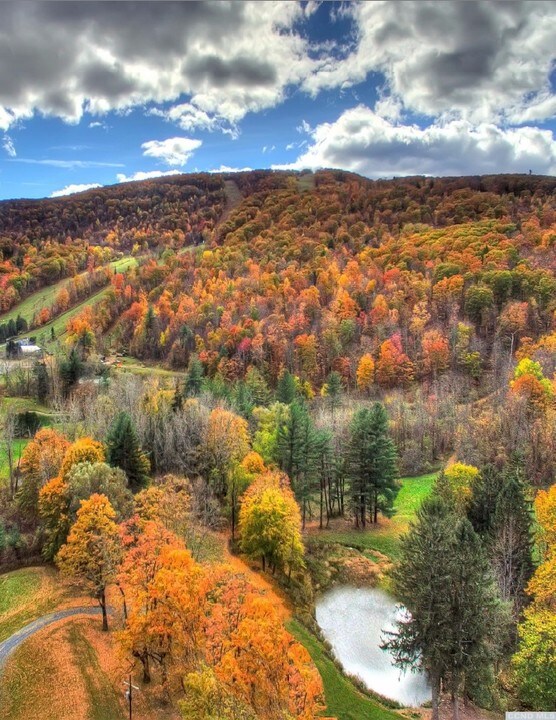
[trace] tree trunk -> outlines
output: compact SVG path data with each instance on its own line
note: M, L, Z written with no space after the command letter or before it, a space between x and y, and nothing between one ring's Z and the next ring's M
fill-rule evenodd
M453 720L459 720L459 706L457 693L453 693L452 697L453 711Z
M99 602L101 607L102 613L102 631L108 631L108 627L107 612L106 604L105 589L103 588L100 595Z
M431 690L432 700L432 720L439 720L439 679L437 673L430 673Z
M143 667L143 683L147 684L151 682L150 667L149 655L145 653L145 655L141 659Z

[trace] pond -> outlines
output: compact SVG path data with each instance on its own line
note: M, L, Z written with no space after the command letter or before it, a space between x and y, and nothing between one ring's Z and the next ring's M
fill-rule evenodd
M424 673L405 672L394 666L391 654L379 647L385 638L384 631L395 630L395 622L402 612L393 598L383 591L378 589L338 586L322 595L316 602L316 619L325 637L331 645L335 655L347 673L359 677L369 689L407 706L418 706L431 698L430 687Z

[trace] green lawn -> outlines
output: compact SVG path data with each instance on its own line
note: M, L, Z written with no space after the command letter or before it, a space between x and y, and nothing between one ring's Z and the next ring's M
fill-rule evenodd
M0 323L8 322L11 319L16 319L19 314L24 319L30 324L36 313L45 307L49 307L53 302L56 296L60 290L66 287L72 282L72 278L66 278L47 287L41 289L30 295L12 309L0 316ZM133 266L137 265L137 259L134 257L125 257L121 259L111 262L108 266L117 272L123 272ZM34 331L28 331L27 334Z
M401 715L384 707L378 702L365 695L345 676L341 672L327 655L321 642L299 622L291 619L287 624L287 629L308 651L322 678L325 694L327 707L325 712L326 716L333 716L340 720L400 720Z
M0 487L9 477L9 469L7 451L5 446L0 446ZM16 466L23 450L29 441L29 439L16 439L12 444L12 452L14 463ZM0 595L0 606L1 608L2 598Z
M354 528L347 530L323 530L311 536L312 541L337 543L358 549L371 555L374 550L384 554L394 561L399 558L400 550L400 537L408 528L410 522L423 500L431 491L436 473L414 477L408 477L400 479L402 485L396 500L396 513L390 520L384 519L379 521L378 527L361 531Z

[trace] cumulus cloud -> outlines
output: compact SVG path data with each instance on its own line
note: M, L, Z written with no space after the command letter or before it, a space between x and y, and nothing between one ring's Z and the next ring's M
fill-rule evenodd
M174 137L161 141L157 140L147 141L141 145L144 155L158 159L170 166L184 166L195 150L199 148L202 144L202 140L182 137Z
M125 3L87 2L12 2L2 3L2 26L0 30L0 129L6 129L16 120L37 111L77 123L85 111L97 114L152 103L176 102L182 95L188 96L191 109L181 106L182 126L186 129L221 123L224 128L235 125L246 113L272 107L282 100L288 85L298 85L314 64L308 53L309 42L296 30L296 23L305 17L305 11L299 3L215 2L164 3L160 2Z
M469 2L425 0L413 0L402 4L387 2L353 3L345 10L351 17L357 29L355 42L343 62L334 63L322 57L319 69L305 77L303 87L314 96L324 88L348 87L364 80L370 72L382 72L386 81L386 90L408 110L435 117L441 115L464 118L476 123L505 118L517 123L551 117L555 110L555 97L550 85L550 76L555 58L556 8L553 3L530 1L493 3L487 0Z
M98 188L103 186L95 182L90 184L71 184L65 187L60 190L54 191L49 197L54 198L70 195L76 193L82 192L88 190Z
M272 167L294 169L332 167L350 170L371 177L383 177L397 175L449 175L518 172L556 174L556 142L551 131L528 127L504 129L490 123L474 125L465 120L454 120L425 127L397 123L382 117L366 106L361 105L343 113L334 123L322 123L312 131L312 142L294 163Z
M119 173L116 175L117 181L121 183L126 182L146 180L156 178L181 174L178 170L161 171L155 170L153 171L138 171L128 176L123 173Z

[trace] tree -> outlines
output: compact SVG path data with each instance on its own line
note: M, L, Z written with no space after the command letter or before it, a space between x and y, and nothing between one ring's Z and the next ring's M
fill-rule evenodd
M300 400L294 400L290 406L290 412L284 423L278 428L278 450L279 466L290 478L295 495L302 508L302 517L303 527L305 527L306 517L310 509L310 502L313 489L316 482L319 466L318 462L320 449L319 438L304 402Z
M243 459L249 450L249 435L247 422L236 414L221 408L215 408L210 414L204 449L208 468L209 480L217 496L223 499L226 495L229 476L232 467Z
M114 468L103 462L90 462L86 461L73 465L67 474L66 481L70 501L69 508L70 519L74 521L82 500L87 500L92 494L100 494L106 496L115 511L118 521L122 521L131 515L133 506L133 497L127 486L127 479L125 473L119 468Z
M297 394L297 389L294 377L291 374L288 370L284 370L280 376L278 382L276 389L276 398L278 402L288 405L293 402Z
M414 374L414 368L413 364L402 348L401 334L397 333L390 338L384 341L380 347L379 356L376 365L376 379L382 386L391 387L398 385L406 385L413 380Z
M371 409L363 408L356 412L351 422L345 456L345 472L350 485L353 512L356 523L364 528L368 519L376 524L379 511L388 516L393 513L395 499L399 489L397 481L397 456L395 446L388 434L388 418L383 404L376 402Z
M64 386L64 392L67 394L71 388L75 385L84 372L84 365L76 349L77 348L72 348L68 356L59 363L59 373Z
M122 411L115 418L109 430L106 441L107 447L107 460L110 465L120 468L126 474L131 491L136 492L146 486L149 480L150 464L147 457L140 447L139 440L131 418L128 413Z
M56 561L63 574L86 583L90 589L93 596L98 602L102 610L103 630L108 631L106 588L115 578L121 558L122 551L119 530L115 521L116 513L105 496L96 494L83 501L77 513L77 519L70 531L67 542L59 551Z
M49 428L45 428L38 431L31 442L26 446L21 458L20 468L22 476L22 484L17 497L18 505L24 513L26 518L31 519L35 518L37 513L39 490L45 483L59 474L65 455L71 443L58 431Z
M70 496L68 486L60 477L56 477L44 485L39 492L38 511L45 537L42 549L43 558L48 561L53 560L62 546L66 542L71 523L69 513Z
M368 393L371 389L374 381L375 365L374 361L371 355L367 353L362 356L359 362L356 374L357 387L361 392Z
M268 566L273 572L277 569L291 571L302 567L304 551L301 536L301 521L299 509L286 478L278 473L266 473L258 477L245 492L241 501L239 520L240 543L242 549L249 557L262 560L263 571Z
M69 446L65 454L60 470L60 476L65 482L72 468L80 463L87 462L91 463L104 462L105 456L103 444L88 437L82 437Z
M37 398L40 403L44 403L48 396L50 383L47 369L44 362L35 362L33 369L36 381L36 388Z
M503 618L480 541L467 520L458 518L442 498L434 496L424 501L408 533L402 540L402 555L392 574L394 593L411 613L398 622L397 630L385 644L393 653L397 664L403 667L422 667L428 674L432 689L433 720L438 720L441 683L451 689L454 706L454 720L458 718L458 696L471 675L478 675L493 662L502 636Z
M556 613L551 609L528 608L525 612L525 619L519 627L519 648L512 661L519 697L527 706L535 710L543 710L556 707L556 665L554 661L556 654Z
M203 385L203 380L204 372L202 362L196 357L192 357L190 361L187 375L184 384L184 395L187 397L191 397L198 396L201 392Z
M512 603L514 619L518 619L526 602L525 590L533 571L532 548L532 524L531 511L525 495L525 488L518 474L514 472L507 476L497 499L494 517L491 550L492 563L499 586L502 599Z
M163 682L167 682L170 663L178 663L182 674L192 670L196 659L202 652L202 636L205 606L202 590L202 570L193 560L190 554L176 537L155 522L147 522L137 536L132 535L127 538L128 548L118 574L117 580L125 600L125 626L119 638L125 651L142 662L144 682L151 682L151 666L154 662L161 669Z
M437 477L435 488L436 492L440 495L460 514L464 514L472 501L474 484L478 482L479 474L479 470L474 466L461 463L454 463L447 466L441 474Z

